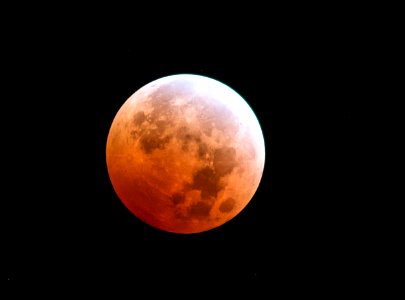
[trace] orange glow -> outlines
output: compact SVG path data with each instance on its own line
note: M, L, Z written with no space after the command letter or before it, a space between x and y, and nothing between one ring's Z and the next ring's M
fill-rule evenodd
M127 208L137 217L152 226L166 231L178 233L192 233L205 231L219 226L233 218L247 205L256 191L262 175L264 164L264 142L259 124L253 112L243 99L233 90L219 82L202 76L184 74L165 77L150 83L139 90L130 97L119 110L111 126L107 141L106 156L109 175L113 186L118 196Z

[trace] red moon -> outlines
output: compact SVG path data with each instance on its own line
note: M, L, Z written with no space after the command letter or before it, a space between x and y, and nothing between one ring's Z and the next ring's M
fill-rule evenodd
M244 209L256 192L263 173L265 154L264 140L260 125L252 109L239 94L225 84L207 77L188 74L180 74L160 78L144 86L137 91L124 103L115 116L108 135L106 149L106 159L109 176L116 193L125 206L139 219L156 228L173 233L194 233L206 231L217 227L232 219Z

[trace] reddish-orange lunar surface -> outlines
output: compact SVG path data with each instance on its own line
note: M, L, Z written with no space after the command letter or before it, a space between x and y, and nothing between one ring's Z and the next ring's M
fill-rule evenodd
M146 85L134 93L123 105L115 116L109 132L106 150L107 167L112 184L118 196L128 209L141 220L156 228L175 233L193 233L206 231L219 226L236 216L250 201L257 189L263 173L265 154L263 135L256 116L242 97L229 87L215 80L197 75L181 74L161 78Z

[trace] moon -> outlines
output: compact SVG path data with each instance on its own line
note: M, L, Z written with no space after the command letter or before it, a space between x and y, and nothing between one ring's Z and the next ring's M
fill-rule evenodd
M106 147L106 160L108 172L113 188L121 201L137 218L154 227L169 232L187 234L207 231L222 225L232 219L242 211L254 196L262 177L265 158L265 147L261 127L253 111L244 99L235 91L221 82L204 76L189 74L178 74L157 79L142 87L126 100L117 113L110 127Z

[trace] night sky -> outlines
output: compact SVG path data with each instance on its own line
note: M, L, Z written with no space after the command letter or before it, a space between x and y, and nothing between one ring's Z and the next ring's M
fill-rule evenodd
M3 159L8 162L3 170L5 179L6 227L7 281L22 284L26 282L93 282L97 283L126 282L135 286L149 283L194 281L205 282L240 281L271 290L314 289L318 286L334 288L338 283L351 284L357 270L352 263L358 255L359 226L356 216L361 204L352 192L355 181L352 152L356 140L355 123L355 105L359 75L363 68L358 42L354 37L342 33L342 28L308 23L282 23L281 18L276 22L258 21L260 29L226 26L214 35L211 27L197 32L191 38L177 27L157 32L152 30L145 33L138 25L118 27L90 25L80 29L63 26L55 34L43 24L32 29L28 26L18 34L9 34L16 43L10 43L5 54L8 76L5 83L5 101L3 113L13 121L3 121ZM266 158L263 176L255 196L242 212L225 225L204 233L181 235L164 232L143 223L130 213L117 197L109 180L105 159L105 148L109 128L116 113L125 100L141 87L157 78L180 73L191 73L210 77L225 83L239 93L253 109L261 125L265 140Z

